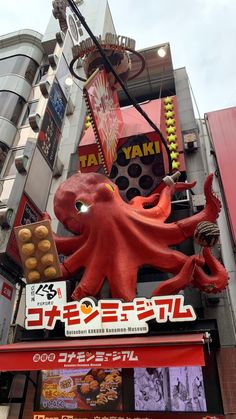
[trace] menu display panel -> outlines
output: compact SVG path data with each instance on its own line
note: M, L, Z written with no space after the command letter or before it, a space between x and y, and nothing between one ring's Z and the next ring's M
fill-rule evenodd
M48 370L42 372L42 381L39 408L43 410L81 410L122 410L122 395L121 391L122 383L122 375L120 369L77 369L75 370Z

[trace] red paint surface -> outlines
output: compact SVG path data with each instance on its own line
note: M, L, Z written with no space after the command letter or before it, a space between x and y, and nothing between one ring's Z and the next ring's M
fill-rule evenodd
M48 341L2 345L0 348L0 371L11 371L52 369L93 367L120 368L183 366L200 365L204 365L203 338L203 334L192 334L192 335L144 337L136 338L98 339L67 341L69 340L55 341ZM108 361L100 362L95 365L94 357L89 364L86 360L86 365L77 361L73 356L73 361L65 363L57 361L66 358L66 354L79 353L84 352L88 352L92 355L97 351L104 351L107 353L114 351L121 353L123 351L133 351L132 355L129 359L125 356L120 359L116 360L109 357Z
M153 132L153 130L146 120L142 117L134 107L129 107L125 108L121 108L121 112L123 123L123 127L119 138L125 138L136 135L144 134L149 132ZM141 105L141 107L148 115L156 125L160 128L161 120L161 110L162 100L153 100ZM92 126L87 129L80 143L80 146L90 145L95 143L95 139L93 131Z
M236 243L236 194L234 193L235 187L236 167L235 163L236 145L236 107L208 113L205 115L211 138L216 154L218 164L228 210L234 242Z
M119 138L117 148L120 148L126 142L129 137L150 133L155 135L152 141L160 141L159 136L155 133L153 129L138 111L133 106L129 107L121 108L121 113L123 122L123 126ZM164 113L165 113L164 103L162 99L156 99L140 105L143 110L161 131L165 139L167 137L165 119ZM79 146L79 156L84 156L90 154L98 155L98 150L92 126L86 130ZM178 108L177 100L176 96L173 96L173 106L177 139L178 147L177 151L180 153L179 160L180 164L179 171L185 171L185 163L183 151L183 145L181 129ZM84 168L80 168L82 172L97 171L100 166L91 166ZM168 172L168 160L166 151L163 152L163 147L161 151L163 153L166 172Z

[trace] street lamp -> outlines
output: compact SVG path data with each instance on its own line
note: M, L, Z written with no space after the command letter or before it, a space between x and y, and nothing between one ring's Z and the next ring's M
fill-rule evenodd
M169 46L170 45L166 44L162 46L158 49L157 54L160 56L158 57L164 58L166 56L167 52L167 50Z

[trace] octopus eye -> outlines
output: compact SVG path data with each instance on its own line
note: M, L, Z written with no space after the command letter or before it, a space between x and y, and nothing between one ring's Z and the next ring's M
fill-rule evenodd
M114 192L114 188L111 184L107 183L104 184L106 188L112 192Z
M77 201L75 204L75 206L78 212L80 213L84 213L88 211L89 210L89 206L80 201Z

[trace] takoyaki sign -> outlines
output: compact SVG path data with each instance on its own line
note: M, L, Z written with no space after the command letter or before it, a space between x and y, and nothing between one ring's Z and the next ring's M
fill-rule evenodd
M123 302L119 300L112 299L95 301L93 298L86 297L79 301L67 302L66 295L66 282L48 283L32 284L26 285L26 315L25 326L27 330L42 329L46 329L50 330L54 329L57 319L65 324L65 335L69 337L83 336L88 337L96 336L142 334L147 333L149 329L147 322L154 319L157 323L189 321L194 321L196 316L192 306L188 305L184 305L184 297L180 295L146 298L136 298L131 302Z

